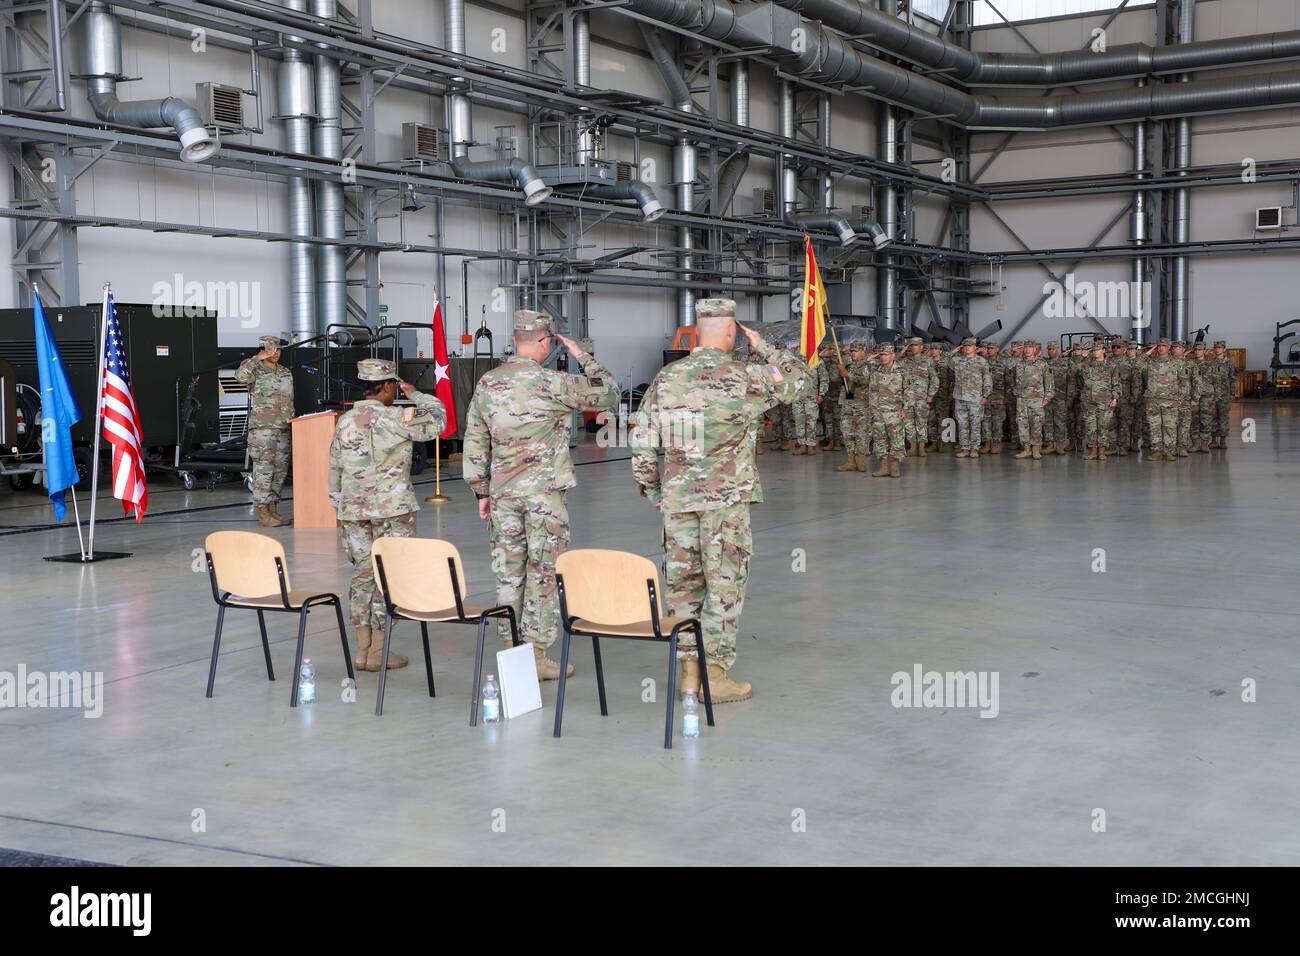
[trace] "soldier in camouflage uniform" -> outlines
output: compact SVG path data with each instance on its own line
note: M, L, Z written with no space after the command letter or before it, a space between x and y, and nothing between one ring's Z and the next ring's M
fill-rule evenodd
M1236 395L1238 384L1238 372L1235 362L1228 356L1226 341L1219 340L1214 343L1213 373L1212 378L1215 388L1215 401L1211 435L1210 448L1225 449L1232 400Z
M1192 399L1191 420L1191 452L1208 453L1210 449L1211 431L1213 422L1215 399L1215 371L1211 355L1203 341L1197 341L1193 347L1189 369Z
M1070 364L1070 373L1068 378L1067 399L1069 406L1069 422L1071 438L1070 450L1084 451L1085 410L1080 399L1080 373L1090 359L1088 346L1080 340L1074 343L1071 349Z
M252 495L257 506L260 526L279 527L290 523L278 513L278 503L289 465L290 453L290 420L294 415L294 398L292 372L279 365L282 346L287 343L275 336L263 336L258 339L261 351L240 363L234 378L248 387L249 401L247 446L252 465Z
M356 669L376 671L406 666L407 658L394 654L384 655L385 605L381 594L377 593L371 562L372 542L381 537L414 537L419 507L409 479L413 441L433 441L445 428L446 412L440 401L399 380L394 362L367 358L358 363L358 374L364 397L338 418L331 446L328 479L329 497L340 521L340 539L353 568L349 593L350 615L357 634ZM393 406L399 390L414 403L408 407Z
M463 477L478 499L479 516L488 522L498 604L514 607L521 638L532 645L540 680L557 680L561 667L544 652L555 642L559 625L558 593L555 578L555 559L568 548L570 537L566 492L577 484L568 448L572 412L614 409L620 395L615 377L571 340L553 333L547 314L523 309L514 314L514 356L483 375L477 384L466 414L463 451ZM580 375L546 369L540 365L557 339L583 368ZM507 622L499 622L499 633L504 643L511 642Z
M1071 369L1068 360L1063 357L1059 342L1053 341L1048 344L1048 364L1053 386L1052 396L1045 407L1044 418L1044 441L1043 454L1064 455L1069 442L1068 413L1068 381Z
M929 443L928 429L930 413L939 385L938 373L924 346L921 337L911 337L909 341L904 360L898 364L904 373L904 436L906 443L906 456L927 457L926 447Z
M822 365L827 375L828 387L820 406L820 411L824 443L827 450L832 451L843 447L840 420L840 407L843 390L843 381L835 355L834 345L826 344L820 350Z
M928 356L933 364L938 380L938 387L933 401L930 406L927 428L930 441L926 450L932 452L943 451L943 432L945 419L952 418L952 373L950 364L951 356L940 343L934 342L928 346Z
M1107 445L1107 453L1112 455L1127 456L1130 437L1129 430L1130 422L1127 412L1127 396L1131 393L1132 385L1133 365L1127 360L1127 350L1125 341L1116 339L1111 343L1107 361L1111 366L1118 378L1117 404Z
M1128 451L1137 453L1140 449L1146 426L1146 417L1143 405L1145 362L1141 355L1138 343L1131 339L1126 342L1126 358L1130 371L1128 394L1122 397L1122 405L1125 413L1128 417Z
M1017 432L1024 444L1023 450L1016 455L1016 459L1041 459L1042 455L1045 410L1053 395L1053 374L1049 363L1039 356L1040 343L1026 342L1024 346L1021 360L1014 367L1014 393L1016 398L1017 422Z
M880 465L871 477L901 477L901 462L906 455L906 447L904 435L905 373L896 363L894 345L884 343L878 347L878 366L872 369L868 382L868 403L872 426L873 451L881 460Z
M1019 432L1020 419L1016 391L1016 384L1019 368L1024 360L1026 342L1014 340L1011 344L1010 356L1005 361L1006 424L1003 434L1012 445L1020 447L1025 446L1025 441Z
M751 698L752 685L729 677L736 657L736 638L745 595L752 544L749 519L749 503L762 500L761 486L750 450L762 411L774 403L794 400L810 370L791 352L775 350L754 331L741 326L751 351L770 362L767 366L744 364L731 357L736 335L735 302L723 299L703 299L696 302L700 345L688 356L664 367L651 383L638 410L631 442L633 475L642 493L660 512L664 523L667 604L669 615L700 618L711 699L716 704ZM700 690L699 648L679 646L680 692ZM689 421L694 441L681 442L671 423ZM661 476L658 456L665 459Z
M1149 461L1174 461L1177 457L1178 405L1186 390L1186 371L1182 363L1170 356L1170 341L1163 337L1147 355L1144 397L1149 425Z
M993 386L992 373L987 361L978 351L977 340L971 336L962 340L959 353L952 357L950 364L952 370L954 411L958 430L958 443L957 458L978 459L981 439L983 413L988 404Z
M1195 397L1193 393L1194 381L1186 342L1178 341L1171 344L1171 356L1182 368L1181 389L1177 404L1177 434L1176 457L1189 457L1189 450L1191 442L1191 423L1192 410L1195 404Z
M1108 359L1108 354L1103 340L1095 340L1091 361L1079 371L1079 400L1085 410L1085 440L1089 451L1084 460L1105 460L1121 386L1119 373Z
M854 471L869 472L870 464L871 422L868 403L868 382L871 371L867 348L863 341L855 341L848 345L849 365L840 369L844 385L844 393L842 399L842 430L848 461L837 467L837 471Z
M796 439L797 435L793 410L792 401L778 403L769 413L773 420L775 437L778 450L787 451L793 451L796 447ZM773 347L781 351L789 351L784 343L773 343Z
M988 401L984 408L981 424L983 443L979 450L981 453L1000 454L1003 428L1006 414L1006 361L1000 356L998 346L988 342L984 347L984 356L988 364L992 382L992 390L988 397Z
M755 448L755 455L765 454L766 434L767 421L772 420L775 426L776 412L775 407L767 409L764 416L759 422L756 433ZM765 364L757 354L750 352L746 352L742 360L747 364Z
M817 426L820 416L820 409L829 386L829 377L824 362L806 360L796 353L796 358L808 366L808 374L805 378L798 397L790 406L795 421L795 445L792 455L815 455L818 449L817 436Z

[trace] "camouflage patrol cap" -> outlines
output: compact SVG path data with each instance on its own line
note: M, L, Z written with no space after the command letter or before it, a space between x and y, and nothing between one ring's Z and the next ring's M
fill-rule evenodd
M961 344L962 346L973 345L977 345L978 341L975 337L967 336L962 339Z
M847 348L850 352L855 351L867 351L867 345L864 341L858 340L850 342L847 346Z
M1175 349L1182 349L1185 351L1187 348L1187 343L1180 340L1172 342L1171 347Z
M924 343L922 338L918 336L914 336L907 339L907 345L920 345Z
M398 378L397 365L393 362L388 360L372 359L365 359L358 362L357 367L358 380L370 382L384 382Z
M1225 340L1215 340L1213 347L1216 349L1222 348L1227 349L1227 344Z
M1042 350L1043 346L1040 342L1034 341L1025 341L1023 344L1024 348Z
M1167 346L1171 345L1171 339L1162 337L1158 340L1156 344L1159 345Z
M1049 349L1055 349L1060 350L1062 345L1057 341L1053 340L1048 342L1046 347Z
M271 335L260 336L257 343L264 349L279 349L286 345L286 341L277 336Z
M876 346L876 350L882 354L894 354L895 350L893 344L887 343L882 343Z
M514 314L514 328L515 332L530 331L551 331L551 319L546 313L530 310L517 310Z
M1194 344L1193 349L1198 351L1202 351L1206 349L1206 345L1204 341L1198 341Z
M698 299L695 306L697 318L709 317L734 317L736 312L736 304L734 300L721 298Z

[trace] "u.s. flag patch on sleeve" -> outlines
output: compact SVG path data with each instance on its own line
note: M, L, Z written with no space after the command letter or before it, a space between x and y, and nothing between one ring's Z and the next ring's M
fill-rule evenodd
M783 382L784 378L783 374L778 366L769 366L769 370L775 382L779 383Z
M413 420L417 409L413 406L409 406L405 408L403 413L404 421L409 422Z

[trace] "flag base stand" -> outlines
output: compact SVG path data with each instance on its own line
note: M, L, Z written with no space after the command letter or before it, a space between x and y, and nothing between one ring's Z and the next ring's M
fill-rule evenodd
M74 553L44 557L43 560L53 562L86 564L109 560L127 558L134 554L130 552L98 551L92 556L84 556L80 553Z
M451 501L450 496L439 493L426 497L424 500L429 503L443 503Z

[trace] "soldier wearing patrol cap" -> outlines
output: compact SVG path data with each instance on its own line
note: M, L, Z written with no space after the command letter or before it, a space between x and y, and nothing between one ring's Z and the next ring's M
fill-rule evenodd
M276 336L267 335L259 338L260 351L240 364L234 378L248 387L249 403L247 434L247 446L252 466L252 495L258 509L259 526L279 527L290 523L278 513L278 501L288 471L290 448L290 420L294 415L294 396L292 373L279 364L282 346L288 343Z
M550 318L542 312L521 309L514 314L514 356L481 376L466 414L462 475L478 499L479 517L489 522L493 569L497 580L497 604L514 607L521 637L532 645L540 679L558 679L561 667L544 653L556 640L560 619L554 562L568 547L570 535L566 493L577 484L568 446L572 411L605 411L616 406L620 392L615 377L575 342L552 331ZM556 340L562 344L582 368L581 375L555 371L540 366ZM508 625L500 623L502 641L510 642Z
M966 337L962 341L958 355L954 355L950 363L953 379L953 401L958 433L958 443L957 458L978 458L981 440L982 420L993 386L991 370L987 360L977 352L978 344L974 337Z
M1214 342L1212 363L1216 373L1213 378L1215 388L1215 403L1209 448L1225 449L1232 400L1236 395L1238 383L1238 370L1236 364L1228 355L1226 341L1218 340Z
M1178 405L1184 395L1187 383L1184 363L1170 355L1170 339L1161 338L1145 360L1144 397L1148 421L1149 449L1148 461L1152 462L1177 460Z
M923 340L918 335L908 339L906 351L896 364L904 375L903 412L905 448L905 455L909 457L927 457L928 433L930 410L939 387L939 377L934 364L927 354Z
M1213 361L1203 340L1194 342L1189 358L1190 398L1190 451L1198 453L1209 453L1215 392Z
M871 429L868 405L868 386L871 370L867 343L861 340L854 340L847 345L849 365L839 365L839 370L844 383L844 392L842 400L842 431L847 458L846 462L837 467L837 471L869 471Z
M740 326L751 351L766 361L765 365L741 363L731 356L736 341L735 302L727 299L700 299L696 304L700 344L691 354L664 367L653 379L639 407L632 436L632 472L641 494L657 508L663 520L668 614L700 619L711 702L738 702L752 697L752 685L731 678L753 544L749 518L750 503L763 499L752 451L763 412L774 403L793 401L811 372L797 354L775 349L753 330ZM699 648L679 645L680 693L701 691Z
M413 443L435 440L445 428L446 412L441 401L400 380L394 361L365 358L356 367L363 398L339 417L330 449L329 496L340 521L340 539L353 567L349 593L350 615L357 634L356 667L370 672L407 666L407 658L387 652L383 631L386 614L383 599L376 591L371 562L371 546L378 537L414 537L419 506L409 478ZM399 391L412 401L410 406L394 407Z

